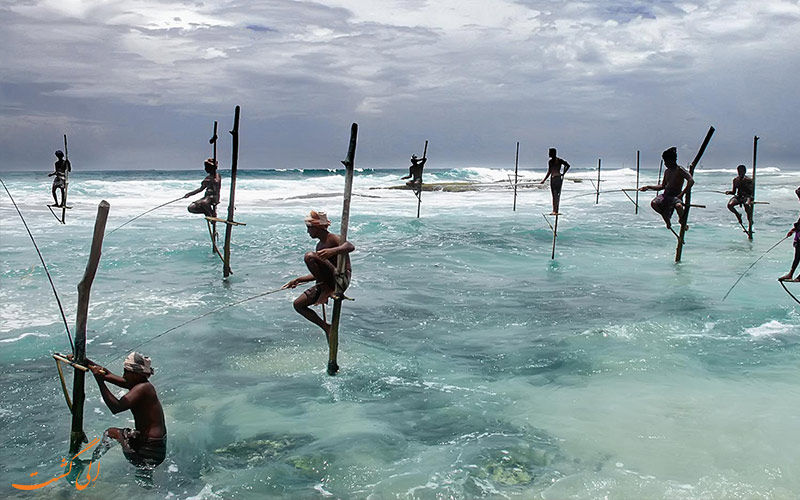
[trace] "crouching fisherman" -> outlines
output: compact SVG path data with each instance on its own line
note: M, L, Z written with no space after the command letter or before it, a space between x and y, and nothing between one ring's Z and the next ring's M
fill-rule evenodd
M205 193L203 198L191 203L187 209L190 213L201 214L212 217L217 217L216 207L220 200L221 184L221 178L217 171L218 165L217 161L212 158L207 158L204 163L204 168L207 174L208 174L202 182L199 188L188 193L183 198L188 198L199 193L205 188Z
M106 430L101 445L94 451L95 455L101 455L111 447L109 438L118 441L127 460L137 467L154 468L164 461L166 454L167 432L163 410L154 386L148 380L153 373L150 358L134 351L124 361L124 372L122 377L113 374L106 369L88 359L89 367L97 382L103 399L111 412L115 414L128 410L132 412L136 429L111 427ZM106 385L106 381L129 391L118 400Z
M327 338L330 332L331 325L327 323L312 310L309 306L327 303L328 299L335 296L337 281L340 285L343 292L349 285L351 274L351 267L349 255L355 248L353 244L347 241L341 242L339 236L328 231L330 222L324 212L311 211L305 220L309 237L320 240L314 252L307 252L303 257L310 274L296 278L285 284L282 288L294 288L303 283L316 281L316 284L308 289L295 300L293 305L296 311L308 320L323 329ZM337 276L336 271L338 255L344 255L345 261L345 275Z
M651 208L661 215L668 229L672 229L671 224L671 218L674 211L678 213L679 220L682 224L684 211L683 196L690 190L694 183L692 175L677 163L677 150L674 146L662 152L665 168L664 176L660 185L650 185L642 186L639 190L643 192L649 190L665 190L651 201ZM686 180L686 187L682 186Z

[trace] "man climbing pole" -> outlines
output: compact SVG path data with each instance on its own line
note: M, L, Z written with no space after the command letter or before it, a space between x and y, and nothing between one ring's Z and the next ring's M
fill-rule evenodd
M316 281L316 284L308 289L295 300L293 305L296 311L308 320L323 329L327 338L330 332L330 326L312 310L309 306L327 303L328 299L335 296L337 281L343 291L349 286L351 275L351 268L349 254L356 249L353 244L347 241L342 242L338 235L329 232L328 228L331 224L325 212L312 211L304 220L310 237L319 240L315 251L305 253L304 260L310 273L294 279L285 284L283 288L294 288L303 283ZM337 276L336 272L337 258L340 254L344 255L346 260L344 275Z

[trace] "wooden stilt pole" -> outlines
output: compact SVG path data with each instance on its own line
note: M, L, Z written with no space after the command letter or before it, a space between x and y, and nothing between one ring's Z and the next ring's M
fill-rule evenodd
M757 146L759 138L758 136L754 136L753 141L753 156L752 163L753 167L752 178L752 189L753 187L752 198L753 204L750 208L750 215L748 223L748 227L747 232L749 240L753 240L753 225L754 211L755 199L756 177L757 150ZM747 207L745 205L745 211L747 211Z
M235 196L236 178L238 162L239 130L240 106L236 105L235 110L234 123L233 128L230 132L232 136L231 183L224 247L223 277L226 278L232 273L230 266L230 248L233 226L235 211Z
M91 287L100 261L103 239L110 205L103 199L98 207L92 243L88 262L82 279L78 285L78 302L75 335L74 363L81 365L86 365L86 333L89 303ZM72 418L70 440L70 453L74 454L79 451L81 444L87 441L83 428L83 411L85 399L85 372L81 370L74 370L72 406Z
M209 141L213 146L213 156L212 156L215 165L218 165L217 160L217 141L218 137L217 133L218 129L218 123L215 119L213 129L213 134ZM212 241L212 253L220 254L216 244L217 240L216 222L207 221Z
M598 174L597 178L596 195L596 204L600 203L599 202L599 198L601 177L601 159L598 159Z
M514 193L513 206L512 211L516 210L517 191L518 173L519 147L519 143L517 140L516 147L515 165L514 182Z
M67 197L69 181L69 173L71 166L65 170L65 183L62 202L62 214L61 223L65 225L65 217L67 206ZM64 146L65 160L69 163L68 152L67 136L68 135L64 134Z
M634 205L635 205L635 214L639 214L638 213L639 204L638 206L639 195L639 190L640 168L640 152L641 151L637 150L636 159L636 185Z
M416 194L417 194L418 201L417 218L421 217L420 216L421 201L421 197L422 179L420 179L420 184L419 189ZM428 144L428 140L425 141L423 156L423 169L424 167L424 161L426 160L426 156Z
M346 169L345 178L344 196L340 234L340 240L343 244L347 240L354 169L354 163L356 150L358 127L357 123L353 123L351 127L350 139L347 156L342 162ZM328 340L329 346L329 358L326 372L330 375L334 375L340 370L337 362L338 348L338 336L343 296L342 282L337 278L336 283L336 295L333 306L330 332ZM337 259L337 277L346 275L346 255L339 255Z
M553 230L553 241L552 248L551 259L554 259L556 243L557 235L558 221L560 213L556 213L555 218L555 220Z
M660 162L658 177L658 180L657 184L660 185L661 183L661 177L663 165L663 158ZM661 190L657 190L656 194L659 194Z
M682 254L682 251L685 240L684 238L687 227L689 213L691 206L691 187L686 193L684 203L684 211L683 216L680 221L681 227L676 250L675 262L680 262ZM712 125L708 131L706 136L697 154L689 167L689 172L693 175L696 167L705 151L706 148L715 130L715 129Z

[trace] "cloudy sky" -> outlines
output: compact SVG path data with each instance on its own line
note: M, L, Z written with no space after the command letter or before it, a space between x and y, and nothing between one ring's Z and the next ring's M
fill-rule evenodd
M223 132L231 128L234 106L242 105L240 168L328 168L345 156L351 121L360 123L357 167L404 167L429 139L429 167L487 166L513 168L515 141L521 141L521 167L541 169L550 145L575 166L633 164L638 148L646 165L657 164L660 151L671 145L679 146L679 163L689 162L710 124L718 128L703 164L724 167L750 162L753 135L759 135L760 165L800 166L798 127L800 56L800 7L797 0L591 0L583 1L531 0L226 0L189 2L145 0L0 0L0 63L0 170L48 170L63 133L70 137L70 155L77 169L202 168L214 119ZM220 153L222 167L230 166L230 135L221 132Z

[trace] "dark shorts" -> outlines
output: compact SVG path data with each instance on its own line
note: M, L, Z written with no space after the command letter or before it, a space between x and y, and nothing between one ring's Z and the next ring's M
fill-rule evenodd
M312 305L327 304L328 299L335 290L327 290L322 283L318 283L303 292L304 294L310 298ZM349 286L351 275L349 272L344 277L343 290L346 290Z
M122 431L122 437L128 446L123 447L123 453L130 463L138 467L156 467L164 461L166 454L166 445L167 439L165 435L163 438L142 438L139 431L129 428L124 428Z
M657 196L653 199L652 203L657 209L661 213L666 213L671 214L677 204L681 202L680 198L676 196L669 195L662 193Z
M53 183L53 188L65 188L66 186L66 181L65 177L56 175L54 178Z
M735 196L730 199L729 204L736 206L743 205L752 200L753 199L749 196Z

